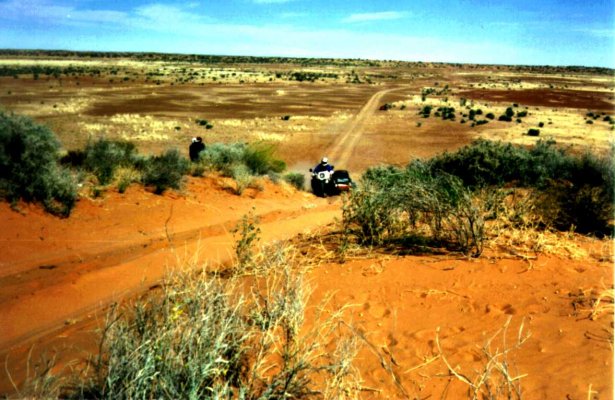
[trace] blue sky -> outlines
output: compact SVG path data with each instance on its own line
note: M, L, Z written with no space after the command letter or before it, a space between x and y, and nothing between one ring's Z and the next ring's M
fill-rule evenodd
M574 1L568 0L501 0L497 1L457 0L360 1L356 0L148 0L106 0L0 0L0 48L53 49L116 51L145 51L208 54L353 58L422 61L539 65L575 65L615 67L615 0Z

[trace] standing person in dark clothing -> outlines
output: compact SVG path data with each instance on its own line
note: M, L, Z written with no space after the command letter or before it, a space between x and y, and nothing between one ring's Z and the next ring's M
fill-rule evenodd
M193 141L189 147L189 152L190 158L192 162L198 162L199 160L200 153L205 150L205 145L203 142L201 137L197 137L195 141L194 139Z

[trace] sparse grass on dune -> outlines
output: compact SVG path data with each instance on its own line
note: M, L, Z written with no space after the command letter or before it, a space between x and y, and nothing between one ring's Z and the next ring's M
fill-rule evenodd
M523 396L521 385L521 381L526 375L514 370L514 362L511 358L512 353L520 348L530 338L530 333L524 331L524 323L520 324L516 337L511 342L507 337L511 319L510 317L500 330L487 339L481 349L481 364L479 369L475 370L474 375L467 375L451 365L442 349L438 335L436 335L436 344L440 358L446 366L449 374L457 380L468 386L467 397L473 400L483 399L487 400L506 399L514 399L521 400ZM493 344L499 338L502 344Z
M236 262L229 270L220 273L213 271L193 260L166 278L159 293L151 293L143 298L114 305L110 308L104 328L101 333L100 353L92 357L87 369L69 377L59 377L52 372L53 364L18 389L18 396L122 399L143 398L228 398L261 399L300 398L357 399L361 388L361 379L353 363L359 344L341 322L344 308L334 310L326 300L318 306L307 308L311 290L300 265L296 264L293 249L287 245L279 245L257 253L258 231L255 219L247 216L237 229ZM307 313L311 322L306 324Z

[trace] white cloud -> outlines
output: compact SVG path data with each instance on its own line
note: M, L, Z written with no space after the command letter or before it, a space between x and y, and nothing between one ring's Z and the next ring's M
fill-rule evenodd
M136 16L143 18L154 24L166 24L168 23L179 24L174 27L180 30L184 27L182 25L186 23L193 23L199 20L199 17L195 14L191 12L187 12L180 8L173 6L156 3L139 7L135 10Z
M352 14L342 20L343 22L350 23L370 21L389 20L401 19L408 16L408 12L392 11L384 11L386 12L363 13Z
M64 18L74 9L71 7L59 6L55 6L44 0L27 0L23 1L17 0L11 0L0 3L0 15L7 19L13 19L17 20L22 18L49 19Z
M128 14L124 12L109 10L81 10L68 6L61 6L55 5L47 0L10 0L0 3L0 14L3 18L27 22L34 21L44 21L48 23L60 24L89 23L116 23L126 21Z

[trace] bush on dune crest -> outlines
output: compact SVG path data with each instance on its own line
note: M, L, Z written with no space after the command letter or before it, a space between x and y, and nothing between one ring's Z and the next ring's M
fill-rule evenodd
M136 147L133 143L125 141L108 140L102 138L92 142L88 142L84 150L84 154L83 167L87 170L93 172L101 185L107 185L113 178L116 170L121 167L133 167L137 165L139 161Z
M143 180L143 184L147 186L154 186L156 194L161 194L168 188L179 189L184 175L187 174L190 168L189 161L184 157L175 149L171 149L159 156L155 156L148 159L144 169Z
M566 230L574 229L579 232L600 235L613 235L612 225L615 197L615 163L612 150L608 155L600 156L587 152L580 155L573 154L555 146L553 142L540 141L533 147L528 149L510 144L480 140L453 153L447 153L434 157L429 163L431 169L447 172L460 178L464 184L472 189L487 187L517 186L533 190L536 194L536 204L545 223L557 229Z
M256 176L281 173L285 170L286 166L284 162L275 158L275 147L262 143L247 144L241 143L223 144L225 143L213 143L206 148L201 154L201 163L211 170L220 172L227 176L233 177L233 169L238 165L244 165L252 176Z
M363 176L358 190L352 192L344 207L344 219L346 224L357 227L356 233L360 242L379 246L387 242L403 240L413 237L423 237L434 244L447 243L467 253L477 256L482 252L484 213L472 200L471 192L463 186L459 179L447 173L433 173L425 163L416 160L404 169L390 166L369 169Z
M388 167L372 167L363 175L359 189L351 193L344 207L344 223L361 243L380 245L393 242L428 241L435 245L443 243L475 256L481 253L485 238L485 220L496 218L504 198L512 187L524 188L531 194L533 220L540 221L543 227L600 235L613 235L614 190L615 186L615 161L609 155L602 157L587 153L577 156L556 147L553 143L541 142L529 149L509 144L480 140L453 153L445 153L425 162L413 161L406 168Z
M69 171L59 165L58 153L60 148L59 142L49 129L36 123L30 118L0 112L0 196L13 203L21 199L27 201L42 203L47 211L60 216L68 216L77 200L77 191L76 184Z

